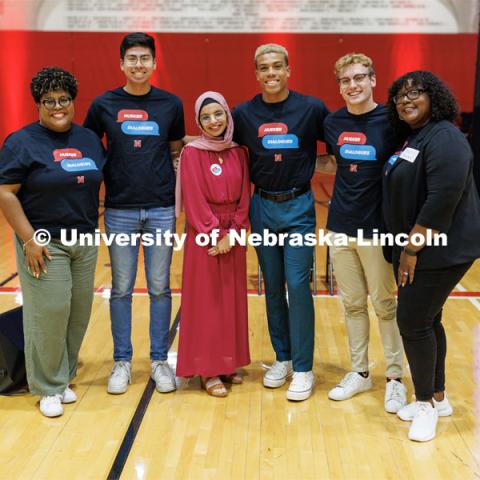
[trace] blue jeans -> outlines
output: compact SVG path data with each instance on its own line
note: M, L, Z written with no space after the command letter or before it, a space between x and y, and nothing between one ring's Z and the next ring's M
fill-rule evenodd
M292 360L294 371L303 372L312 370L314 342L314 309L310 286L310 271L313 261L313 247L303 246L292 246L285 242L285 246L259 246L255 247L264 278L268 324L272 344L278 361ZM251 232L263 234L264 229L277 233L298 233L303 234L315 232L315 211L312 191L308 192L293 199L278 203L261 197L257 194L253 195L250 205ZM288 289L288 304L286 297L285 281Z
M114 346L114 361L130 361L133 353L131 338L132 306L132 294L136 278L140 240L137 240L134 245L120 246L113 242L109 249L112 273L112 288L110 300L110 308L111 324ZM173 247L163 245L143 246L144 254L144 261L148 292L150 299L150 360L166 360L168 351L168 336L171 314L170 266L171 262ZM118 233L136 234L149 233L154 235L160 232L175 232L175 215L173 206L164 208L136 209L122 209L106 208L105 213L105 226L107 234Z

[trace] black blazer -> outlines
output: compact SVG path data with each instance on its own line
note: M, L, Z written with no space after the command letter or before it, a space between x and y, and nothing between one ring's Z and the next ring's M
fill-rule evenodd
M458 265L472 261L480 256L480 202L473 177L473 154L467 141L461 132L450 121L431 122L418 131L412 132L399 157L393 164L386 162L384 173L383 212L388 231L395 233L409 233L415 224L434 229L448 235L448 246L435 246L425 247L419 254L416 268L425 270ZM393 250L393 261L398 263L401 247L395 246ZM408 147L411 154L410 161L402 158Z

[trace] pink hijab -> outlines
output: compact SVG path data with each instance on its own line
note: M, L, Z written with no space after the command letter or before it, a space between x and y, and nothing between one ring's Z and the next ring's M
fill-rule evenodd
M192 147L198 149L219 152L239 145L232 141L234 126L232 115L225 99L219 92L207 91L198 97L195 103L195 116L196 122L201 131L201 136L186 145L183 149ZM199 120L199 115L202 104L206 99L212 99L223 107L227 115L227 127L223 136L217 137L211 136L204 131ZM181 189L181 179L180 175L181 169L181 155L177 171L175 194L175 213L177 218L180 215L183 205Z

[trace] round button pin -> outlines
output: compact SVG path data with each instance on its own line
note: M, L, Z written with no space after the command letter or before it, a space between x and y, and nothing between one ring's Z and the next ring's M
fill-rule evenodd
M212 164L210 167L211 173L216 176L218 176L222 174L222 167L218 164Z

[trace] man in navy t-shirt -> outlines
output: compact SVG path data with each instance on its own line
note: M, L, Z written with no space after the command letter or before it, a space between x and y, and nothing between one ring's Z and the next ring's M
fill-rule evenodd
M396 144L395 137L389 125L386 108L373 100L373 91L376 81L372 60L365 55L353 53L343 56L335 63L335 74L346 106L328 116L324 124L325 138L337 167L334 190L328 214L327 227L333 235L334 246L330 250L336 279L342 295L352 364L352 371L346 375L340 383L329 392L329 399L344 400L372 388L368 357L369 330L368 297L369 292L378 319L380 334L384 349L387 381L384 406L386 411L396 413L406 402L405 388L401 382L403 358L403 348L396 321L395 282L392 267L386 262L380 245L359 245L359 235L371 240L375 229L381 231L382 168L384 164L395 150Z
M321 100L288 90L288 80L290 73L287 50L279 45L268 44L258 47L255 53L256 76L262 93L234 108L233 115L235 125L234 140L248 147L250 158L250 175L256 189L251 201L250 214L252 232L263 234L265 230L278 234L315 234L315 207L310 181L314 171L318 139L323 141L323 120L329 112ZM313 256L313 246L289 244L288 238L284 245L255 247L264 277L268 323L271 340L276 354L276 361L266 373L263 382L266 387L275 388L282 386L293 372L293 378L287 393L287 399L300 401L307 399L311 394L314 384L314 376L312 371L314 339L314 307L309 282ZM286 297L285 282L288 288L288 303Z
M84 126L96 132L101 139L106 134L107 146L107 162L104 172L106 188L105 210L105 224L107 233L137 235L147 233L156 235L173 232L175 228L174 197L175 174L173 160L183 146L184 128L183 106L179 98L150 84L149 79L156 68L154 39L145 33L134 33L125 36L120 46L120 67L126 78L126 83L123 87L108 91L94 100L87 114ZM110 310L114 349L114 364L108 383L108 393L119 394L126 392L131 376L132 346L131 342L132 296L137 270L139 239L127 246L119 245L114 242L109 248L112 271L112 288L110 302ZM144 245L145 270L150 301L150 339L151 375L159 392L175 391L175 378L167 363L168 335L171 312L171 295L169 280L172 247L164 244Z

